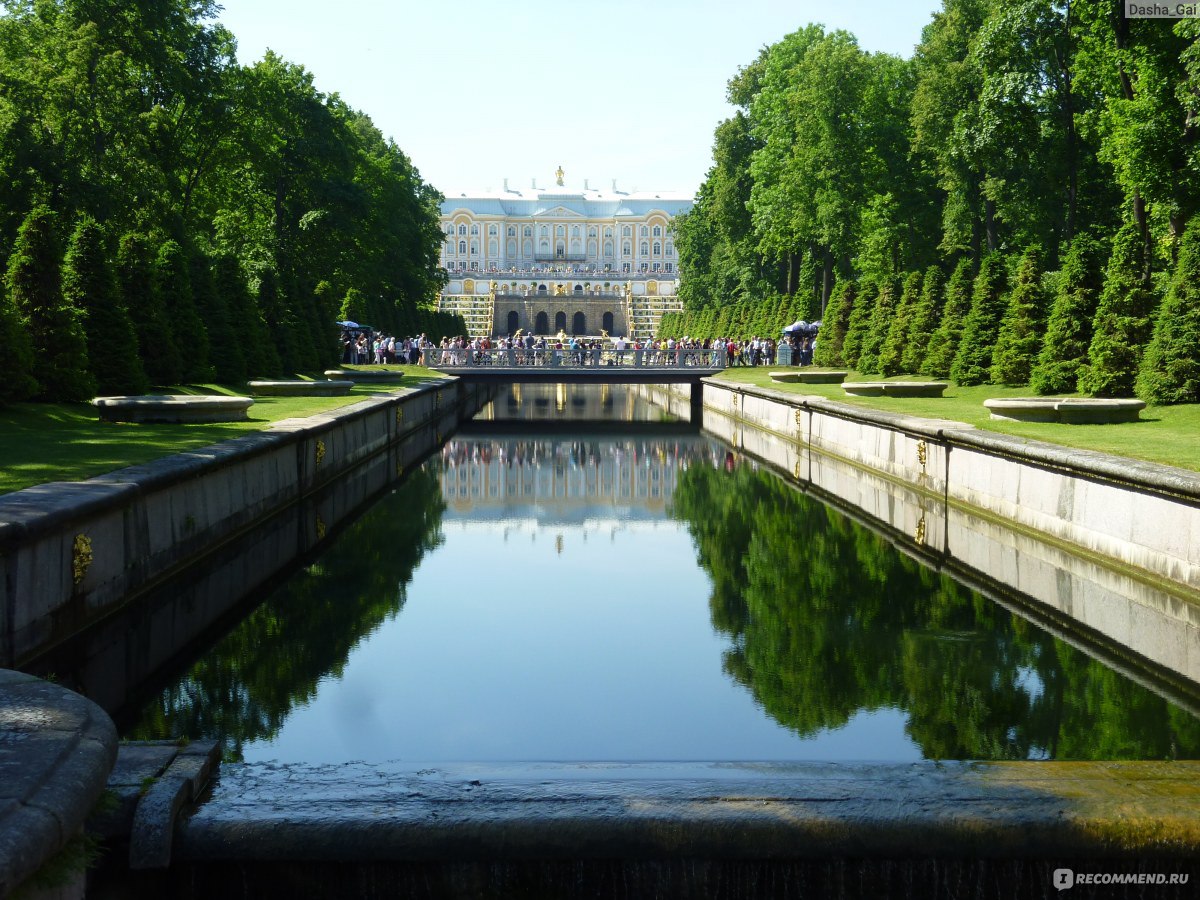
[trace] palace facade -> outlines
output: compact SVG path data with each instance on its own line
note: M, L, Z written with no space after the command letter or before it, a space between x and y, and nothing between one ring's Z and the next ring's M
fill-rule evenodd
M543 335L556 334L651 336L664 312L680 309L677 264L672 225L675 216L692 208L691 196L662 192L623 192L615 184L607 191L592 189L586 181L576 190L565 187L561 167L554 188L513 189L505 179L502 190L451 195L440 205L444 239L441 261L450 278L439 300L439 309L464 315L471 335L508 335L519 330Z

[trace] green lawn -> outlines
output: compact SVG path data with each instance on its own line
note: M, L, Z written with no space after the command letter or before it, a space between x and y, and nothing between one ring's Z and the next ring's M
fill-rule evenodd
M166 425L101 423L94 408L87 404L48 404L26 403L0 408L0 494L45 482L81 480L123 467L263 429L271 423L287 418L306 416L357 402L365 397L444 376L421 367L404 367L405 376L402 381L375 385L357 384L346 397L260 397L250 409L248 421L222 424ZM157 393L234 395L245 392L223 386L208 384L156 389Z
M1069 425L1054 423L1027 423L992 420L982 401L989 398L1035 396L1030 388L1012 388L992 386L958 387L951 383L942 398L870 398L849 396L839 385L782 384L770 380L768 367L732 368L720 374L717 379L763 386L785 392L818 396L847 403L923 417L956 420L991 431L1124 456L1196 470L1200 470L1200 405L1149 407L1142 411L1142 422L1102 425ZM931 380L923 377L905 376L889 379L851 373L849 381L895 380L900 381Z

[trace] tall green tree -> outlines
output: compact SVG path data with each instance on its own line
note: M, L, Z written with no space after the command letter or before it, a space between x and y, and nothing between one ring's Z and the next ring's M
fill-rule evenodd
M138 352L138 343L132 320L118 292L109 256L109 243L104 229L94 219L85 216L76 226L66 252L63 269L63 296L68 304L83 311L90 369L98 392L106 395L143 394L148 385Z
M229 287L223 283L240 277L237 260L226 255L213 262L204 254L197 251L191 258L190 272L194 300L198 311L205 321L210 338L210 359L217 382L236 386L245 381L247 372L247 354L253 349L236 328L226 298Z
M1064 258L1059 284L1047 323L1045 341L1030 377L1030 384L1038 394L1072 393L1077 390L1080 367L1085 364L1092 335L1092 325L1102 285L1101 274L1102 244L1090 234L1077 235Z
M95 392L95 383L88 369L87 341L84 331L83 312L63 297L61 263L62 253L57 232L57 216L46 207L37 207L30 212L20 228L7 269L5 284L10 303L18 312L29 338L35 376L39 387L37 399L52 401L78 401L90 398Z
M993 351L1000 322L1006 308L1005 299L1007 276L1003 258L996 252L984 257L973 284L971 308L964 321L962 334L950 373L955 382L964 386L982 384L989 379Z
M1169 404L1200 402L1200 219L1189 223L1181 241L1178 264L1169 289L1156 314L1153 335L1140 366L1136 384L1137 395L1148 403Z
M1142 356L1152 334L1152 315L1157 301L1147 277L1146 249L1137 221L1125 225L1116 234L1104 275L1104 283L1092 325L1092 335L1085 364L1079 369L1078 390L1097 396L1114 397L1132 397Z
M192 382L202 382L212 377L212 371L209 362L210 341L207 327L196 306L191 279L191 260L182 246L174 240L166 240L159 246L154 265L155 289L162 302L165 315L172 325L172 339L179 356L182 379Z
M128 233L121 238L117 258L117 278L123 304L132 314L137 333L139 350L146 374L154 385L174 385L181 381L183 369L154 270L154 253L147 238L142 234Z
M974 274L974 267L969 259L961 259L947 283L945 303L938 326L930 340L929 347L920 371L935 378L949 377L957 353L965 322L970 311Z
M919 300L911 311L901 362L902 371L916 373L921 371L933 334L939 323L945 299L946 284L941 269L936 265L931 265L924 274Z
M860 372L882 372L880 356L895 318L899 298L900 288L896 281L889 278L879 282L869 324L863 339L857 367Z
M1004 315L999 326L996 343L992 353L991 380L993 384L1022 385L1028 382L1034 363L1041 349L1047 305L1042 287L1041 249L1032 245L1022 255Z
M847 364L842 353L845 339L855 305L857 290L855 282L848 279L839 282L833 292L821 326L814 355L814 363L823 366L841 366Z
M879 371L886 376L893 376L905 371L902 361L915 307L918 305L921 295L923 276L921 272L911 272L905 277L901 296L879 353Z

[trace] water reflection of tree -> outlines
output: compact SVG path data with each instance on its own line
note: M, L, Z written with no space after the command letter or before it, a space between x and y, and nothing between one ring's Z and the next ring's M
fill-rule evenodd
M858 711L897 707L908 714L907 732L927 757L955 759L1083 759L1200 757L1200 720L973 591L899 553L882 537L791 488L773 475L744 466L728 471L696 464L681 475L674 497L674 514L688 525L713 586L710 607L714 626L732 639L723 666L778 722L804 736L843 725Z
M341 675L352 648L384 622L398 614L406 601L406 587L423 555L441 542L440 525L444 509L436 474L427 467L416 470L391 494L346 528L318 562L295 574L205 655L178 683L165 690L126 737L133 739L222 738L228 758L239 759L245 741L268 739L276 734L292 709L314 697L320 680Z

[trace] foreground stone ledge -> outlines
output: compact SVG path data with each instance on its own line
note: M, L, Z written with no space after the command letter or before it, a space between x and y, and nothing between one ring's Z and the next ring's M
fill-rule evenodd
M842 384L848 375L848 371L840 370L827 370L807 368L799 368L795 370L777 371L772 371L768 374L772 380L781 383L834 384Z
M87 699L61 687L21 673L0 668L0 897L7 897L14 888L35 873L79 833L88 814L103 790L117 755L117 736L113 723L99 707Z
M1069 424L1102 424L1132 422L1140 420L1140 411L1147 406L1143 401L1132 399L1068 398L992 398L984 401L983 405L990 411L992 419L1034 422L1057 422Z
M910 764L802 764L774 763L461 765L425 768L356 764L333 766L262 764L225 765L210 798L178 826L175 858L191 860L399 861L541 859L809 859L829 856L861 858L1020 858L1195 859L1200 849L1200 763L924 763Z
M243 421L248 419L247 410L255 401L248 397L216 395L137 395L129 396L97 397L90 402L98 409L100 421L146 423L213 423Z
M842 386L846 393L857 396L885 397L942 397L945 389L949 386L947 382L846 382Z
M261 381L251 381L246 384L252 394L264 396L342 396L348 394L355 385L355 381L330 379L325 380Z

